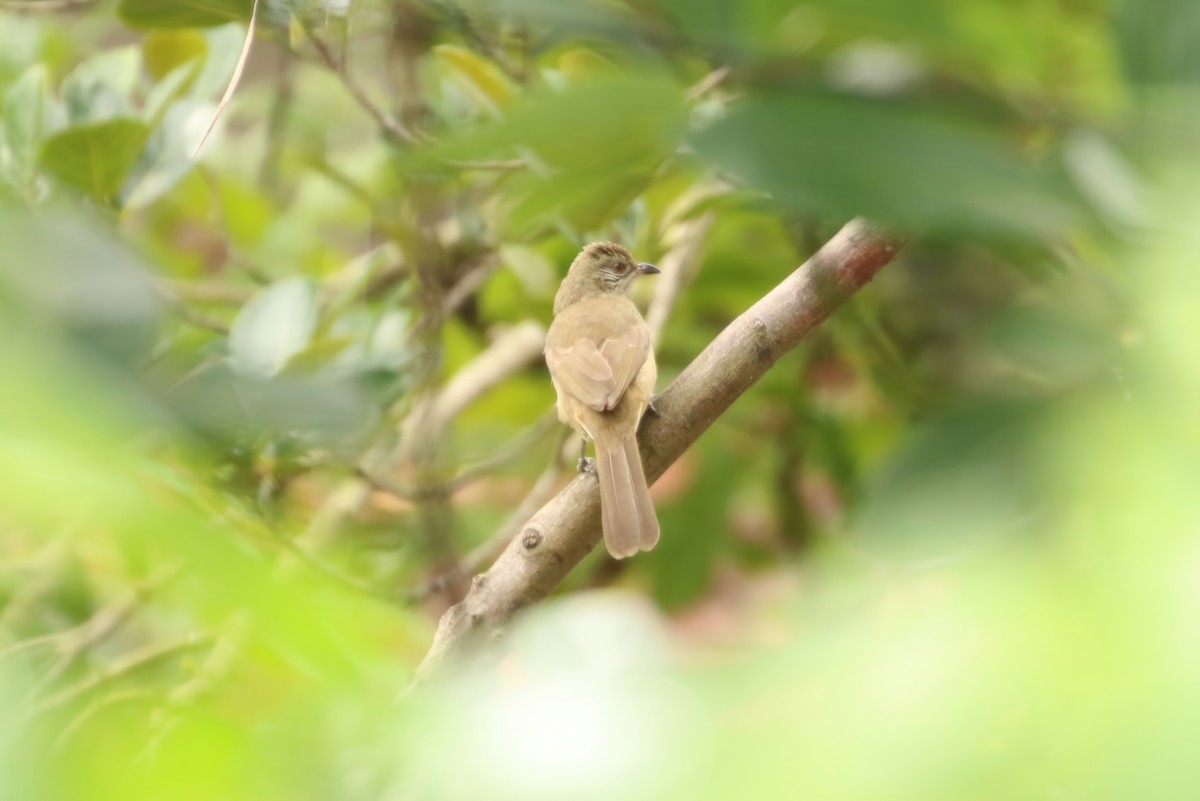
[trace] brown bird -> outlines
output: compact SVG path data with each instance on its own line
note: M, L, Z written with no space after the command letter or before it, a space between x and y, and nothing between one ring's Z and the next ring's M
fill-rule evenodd
M617 560L654 547L659 538L659 526L649 493L636 438L637 427L652 398L656 377L656 365L646 324L627 293L636 276L661 272L654 265L636 262L626 249L613 243L593 243L586 246L574 260L555 297L554 318L547 335L545 356L556 391L558 416L583 436L584 454L588 438L595 443L595 470L600 485L603 535L608 552ZM588 469L587 460L581 456L580 470Z

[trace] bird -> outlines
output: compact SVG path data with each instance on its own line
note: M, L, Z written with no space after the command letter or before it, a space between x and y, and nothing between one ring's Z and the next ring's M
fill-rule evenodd
M622 559L655 547L661 534L635 436L645 410L652 408L657 371L649 329L628 294L633 281L640 276L661 273L655 265L636 261L627 249L611 242L594 242L584 247L574 259L554 298L554 318L548 329L544 354L556 393L558 419L572 427L583 438L579 469L597 475L601 499L601 519L605 546L612 557ZM595 462L585 459L588 439L595 444Z

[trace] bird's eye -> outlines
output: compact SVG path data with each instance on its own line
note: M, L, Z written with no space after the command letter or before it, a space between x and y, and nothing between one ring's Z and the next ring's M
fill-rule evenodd
M628 266L624 261L619 261L614 264L613 269L617 274L623 274L628 270Z

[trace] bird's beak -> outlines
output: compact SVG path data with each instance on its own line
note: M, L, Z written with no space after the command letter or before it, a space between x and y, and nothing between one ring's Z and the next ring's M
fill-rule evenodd
M661 270L652 264L646 263L639 263L638 268L639 273L644 275L655 274L660 274Z

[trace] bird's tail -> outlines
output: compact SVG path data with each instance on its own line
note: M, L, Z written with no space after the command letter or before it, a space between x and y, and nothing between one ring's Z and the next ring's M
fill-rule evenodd
M659 539L660 530L646 480L635 436L631 434L622 437L596 439L596 464L601 496L602 529L606 546L613 558L620 559L654 548Z

